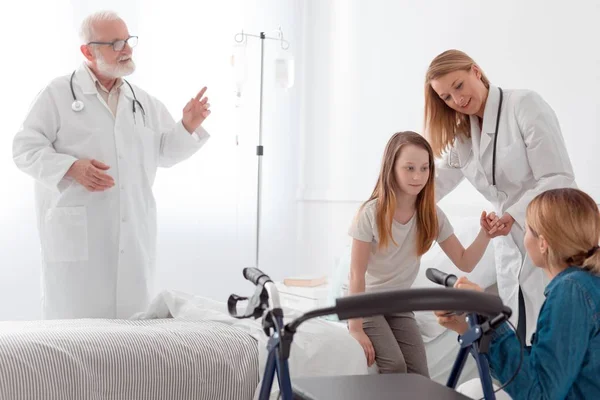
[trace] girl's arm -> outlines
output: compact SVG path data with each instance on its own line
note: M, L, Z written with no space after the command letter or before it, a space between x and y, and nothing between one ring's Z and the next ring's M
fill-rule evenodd
M357 239L353 239L352 246L349 285L349 294L352 295L362 293L365 291L365 276L371 249L371 243L365 242ZM362 319L350 319L348 323L350 331L358 332L363 331Z
M361 209L350 229L349 234L353 238L351 256L349 284L349 294L353 295L365 292L365 278L372 245L374 239L373 228L373 218L372 209L367 207L372 207L374 203L370 203ZM352 319L348 321L349 334L356 339L363 349L365 354L368 366L371 366L375 361L375 351L371 341L364 331L362 318L358 319Z
M483 256L488 245L491 237L484 227L488 225L486 212L484 211L481 216L480 220L481 226L479 233L471 245L466 250L456 236L454 234L450 235L447 239L439 243L440 247L457 267L462 271L468 273L472 271Z

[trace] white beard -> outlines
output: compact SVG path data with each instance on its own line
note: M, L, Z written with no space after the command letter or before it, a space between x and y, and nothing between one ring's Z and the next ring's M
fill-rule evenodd
M119 57L118 64L108 64L98 51L97 58L96 67L101 74L107 77L112 78L120 78L132 74L135 70L135 65L134 60L130 59L126 62L121 62ZM123 58L127 58L124 55Z

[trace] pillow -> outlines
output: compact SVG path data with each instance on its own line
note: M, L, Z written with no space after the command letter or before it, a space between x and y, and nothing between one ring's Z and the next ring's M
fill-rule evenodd
M351 246L346 246L342 252L341 256L337 258L328 281L327 306L331 306L335 305L335 301L337 298L342 297L347 293L348 287L347 288L349 278L351 255ZM335 321L340 321L335 314L324 317L324 318Z

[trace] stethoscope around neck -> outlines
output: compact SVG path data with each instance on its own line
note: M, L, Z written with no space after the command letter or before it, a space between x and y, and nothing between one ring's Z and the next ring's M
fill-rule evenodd
M496 159L498 131L500 119L503 100L503 93L502 89L498 87L500 96L499 101L499 106L498 104L496 123L494 135L493 151L492 168L492 183L495 188L496 186Z
M502 107L503 101L503 92L501 88L498 88L500 93L499 104L497 110L496 124L494 134L493 147L492 170L492 186L496 189L496 164L497 142L499 125ZM453 156L453 151L451 148L451 153L448 162L449 166L453 168L461 168L461 163L460 158L457 162L452 160Z
M135 117L138 106L141 111L144 125L145 125L145 111L141 103L137 98L135 92L130 84L127 80L123 79L123 80L129 87L133 95L132 108L133 115L135 123ZM76 112L79 112L83 110L85 106L83 102L77 99L74 90L73 83L73 79L76 71L73 71L70 77L70 89L73 97L72 110Z

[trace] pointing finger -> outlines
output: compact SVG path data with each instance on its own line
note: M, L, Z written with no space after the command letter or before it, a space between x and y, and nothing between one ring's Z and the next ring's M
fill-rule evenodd
M196 95L195 100L199 101L202 97L203 96L207 89L207 87L203 87L201 91Z

